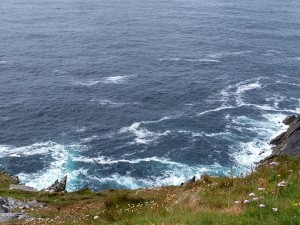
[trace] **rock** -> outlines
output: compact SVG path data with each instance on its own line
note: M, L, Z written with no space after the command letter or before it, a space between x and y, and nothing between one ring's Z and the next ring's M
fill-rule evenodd
M66 188L67 178L67 176L66 176L60 181L56 180L51 186L46 189L47 190L50 192L52 191L55 192L64 192Z
M0 213L0 223L7 222L20 219L29 220L33 219L32 218L25 214L19 213Z
M270 144L274 145L272 148L273 151L271 155L264 160L265 161L276 156L281 155L285 155L300 156L300 115L296 116L295 114L294 116L290 116L286 118L283 122L284 124L289 125L289 127L286 132L281 133L281 134L270 141Z
M23 209L27 209L35 207L43 207L44 204L36 201L37 200L27 201L21 201L13 198L7 197L9 198L4 198L0 197L0 223L19 219L23 219L28 220L32 219L32 218L25 214L21 213L11 213L16 210L21 210L22 213Z
M196 178L194 175L193 178L189 180L185 181L187 182L181 183L181 187L182 186L185 185L183 186L188 185L194 183L195 183L196 179Z
M9 206L7 199L3 198L0 197L0 213L5 213L9 212L9 209L8 204Z
M294 115L286 117L283 121L283 124L288 125L289 125L297 118L295 117L297 116Z
M11 176L11 181L12 183L18 185L16 184L20 184L20 181L18 176Z
M25 185L15 184L11 184L9 189L12 190L21 190L26 191L30 191L34 192L39 190L36 189L31 187L29 187Z

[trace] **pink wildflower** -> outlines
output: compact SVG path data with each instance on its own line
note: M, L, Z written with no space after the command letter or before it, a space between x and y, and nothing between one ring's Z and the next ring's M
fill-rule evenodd
M255 194L254 193L250 193L249 196L255 196Z
M279 165L279 163L272 161L274 162L268 163L271 165Z
M263 204L260 204L257 206L261 208L264 207L266 206Z
M259 191L264 191L266 189L264 188L258 188Z
M244 199L244 203L249 203L250 201L246 199L245 201Z

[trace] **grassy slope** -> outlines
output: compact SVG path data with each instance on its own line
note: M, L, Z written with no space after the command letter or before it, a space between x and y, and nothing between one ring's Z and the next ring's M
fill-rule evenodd
M105 191L97 193L86 190L65 194L35 193L20 191L7 191L7 184L2 181L8 179L0 175L0 196L9 196L21 199L36 199L47 203L47 207L26 211L32 216L44 218L28 224L154 224L260 224L300 224L300 162L299 158L285 157L280 157L276 159L279 165L265 165L260 167L254 172L245 177L231 178L223 178L204 176L194 184L186 187L164 187L152 189ZM287 182L286 187L278 187L277 184L283 180ZM253 197L248 196L253 192L259 200L253 201ZM265 191L258 191L258 188L265 188ZM246 199L251 201L248 203L242 203ZM277 212L273 212L272 208L278 208ZM258 207L259 204L265 204L262 208ZM94 219L95 215L100 218ZM241 202L236 204L235 200Z

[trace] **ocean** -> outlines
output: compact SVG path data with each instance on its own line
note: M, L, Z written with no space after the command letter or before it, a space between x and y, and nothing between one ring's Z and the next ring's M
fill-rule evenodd
M0 169L20 177L21 182L39 189L48 187L56 180L68 175L67 191L90 188L96 191L107 189L131 189L169 185L178 185L195 175L198 179L203 173L215 176L234 176L247 173L262 159L271 153L270 140L287 128L281 122L286 116L300 113L300 1L256 0L251 1L217 0L71 0L1 0L0 7Z

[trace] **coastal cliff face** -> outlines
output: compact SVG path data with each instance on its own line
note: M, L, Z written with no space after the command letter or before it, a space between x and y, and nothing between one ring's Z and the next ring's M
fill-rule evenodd
M299 156L300 154L300 115L294 115L286 118L283 122L284 124L289 126L289 127L286 132L284 132L279 135L275 138L270 141L270 145L274 145L272 154L267 159L273 158L280 155L284 155Z

